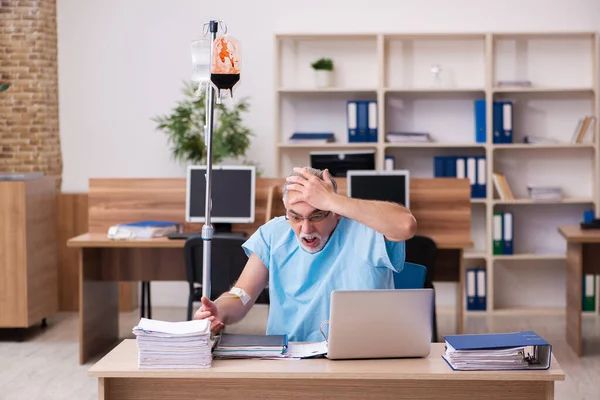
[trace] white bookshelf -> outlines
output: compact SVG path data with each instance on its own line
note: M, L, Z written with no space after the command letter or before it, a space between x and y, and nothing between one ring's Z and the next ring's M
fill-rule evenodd
M286 176L294 165L310 165L310 150L376 150L376 169L383 169L385 155L395 155L396 169L409 169L412 177L433 177L433 157L437 155L487 156L487 196L482 199L472 199L472 232L475 246L465 252L465 267L479 266L487 269L487 313L555 313L565 309L565 243L556 230L559 225L579 224L586 209L599 210L599 173L598 123L594 124L592 137L581 144L571 144L571 138L578 119L588 115L600 117L599 64L599 41L597 32L566 32L512 33L489 33L413 34L380 33L366 34L279 34L275 36L275 171L278 177ZM347 143L346 106L347 100L378 100L378 141L374 143ZM514 255L492 255L492 218L494 211L512 211L514 216ZM513 100L513 144L492 144L492 100ZM317 89L310 63L321 57L333 58L335 65L335 82L332 88ZM561 185L565 197L559 201L536 201L528 198L526 187L528 183ZM287 140L293 132L334 132L336 142L316 146L289 144ZM385 133L398 130L430 132L435 141L430 143L386 143ZM475 142L475 99L486 99L487 143ZM492 175L495 171L504 173L517 200L500 200L493 186ZM531 80L532 87L498 87L498 80ZM528 135L554 139L558 143L526 144L522 139ZM434 85L430 67L434 63L442 67L442 85ZM596 315L600 307L600 295L596 294ZM469 315L483 313L470 310Z

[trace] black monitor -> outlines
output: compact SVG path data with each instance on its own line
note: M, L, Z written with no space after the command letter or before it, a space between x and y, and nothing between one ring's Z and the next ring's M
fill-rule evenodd
M347 170L375 170L375 150L361 150L359 151L318 151L310 152L310 159L311 167L322 170L328 169L330 173L333 177L347 177Z
M217 166L212 168L211 193L212 203L211 214L211 222L215 227L215 232L229 232L232 223L253 223L255 218L255 166ZM189 166L187 176L186 221L192 223L205 223L206 185L206 166Z
M405 170L394 170L392 171L348 171L347 178L347 193L348 197L371 200L375 200L395 202L409 208L409 171Z

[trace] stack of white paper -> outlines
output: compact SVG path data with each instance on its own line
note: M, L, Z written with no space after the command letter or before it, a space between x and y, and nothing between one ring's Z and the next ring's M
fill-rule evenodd
M446 342L446 351L443 356L454 368L462 370L486 370L490 369L497 370L524 369L530 364L526 360L525 354L527 350L524 346L520 347L515 347L496 349L474 350L456 350Z
M198 320L179 322L167 322L142 318L137 326L133 328L138 348L138 368L159 369L210 368L212 363L212 345L210 337L210 320Z
M556 186L536 185L528 185L528 190L530 198L537 200L558 200L562 199L562 189Z

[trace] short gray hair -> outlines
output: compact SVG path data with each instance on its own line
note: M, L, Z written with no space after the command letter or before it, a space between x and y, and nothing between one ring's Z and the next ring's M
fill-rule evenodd
M324 180L324 170L317 169L307 166L301 168L305 170L316 176L322 180ZM288 192L288 184L287 180L283 185L282 189L283 191L283 195L282 199L284 204L286 203ZM330 174L334 192L337 193L337 183L334 178ZM302 176L301 173L294 172L288 176Z

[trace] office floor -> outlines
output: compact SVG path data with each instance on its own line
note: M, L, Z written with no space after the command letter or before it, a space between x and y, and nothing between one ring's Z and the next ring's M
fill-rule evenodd
M48 320L49 325L46 329L32 328L24 342L17 342L15 332L0 330L0 399L64 399L91 400L97 398L97 383L95 379L87 377L86 372L93 362L82 366L78 364L77 313L60 313ZM527 330L532 329L552 343L555 355L566 373L566 381L558 383L556 387L556 400L598 400L600 396L600 319L593 317L585 317L583 322L585 355L578 359L569 349L565 340L565 326L564 317L560 315L542 316L495 316L491 317L469 316L467 320L467 331L475 333ZM245 320L236 326L229 327L231 332L264 333L267 310L265 306L256 306ZM185 319L185 309L154 308L153 318L175 321ZM130 330L139 320L139 312L120 314L120 329L122 337L133 337ZM438 316L438 327L440 335L453 332L455 328L452 314L441 312Z

